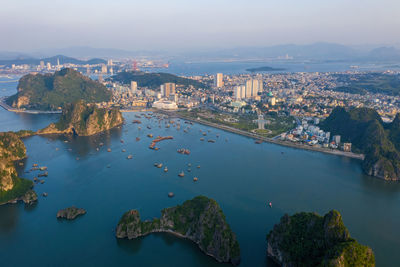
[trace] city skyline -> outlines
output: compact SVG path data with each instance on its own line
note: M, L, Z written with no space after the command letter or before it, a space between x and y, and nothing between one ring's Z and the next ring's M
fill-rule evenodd
M256 0L250 1L229 1L225 0L194 2L175 0L166 2L158 0L144 2L120 0L110 3L106 1L55 1L41 0L33 2L23 0L18 2L5 0L0 11L0 35L7 36L0 45L0 51L33 51L41 49L77 46L89 46L99 48L115 48L127 50L168 50L205 48L216 48L250 46L258 47L292 43L297 44L306 44L318 42L338 43L348 45L382 44L395 45L400 44L400 36L393 34L400 27L400 19L395 12L400 9L400 3L392 0L376 1L354 1L350 2L342 0L331 3L321 3L315 0L299 1L290 0L277 2Z

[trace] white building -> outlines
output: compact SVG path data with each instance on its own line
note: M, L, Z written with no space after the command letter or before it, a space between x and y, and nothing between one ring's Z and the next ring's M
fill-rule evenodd
M214 83L215 87L218 87L219 88L224 86L223 79L223 74L221 73L217 73L214 79Z
M175 102L167 100L158 100L160 101L155 101L152 106L153 106L153 108L169 110L176 110L178 108Z

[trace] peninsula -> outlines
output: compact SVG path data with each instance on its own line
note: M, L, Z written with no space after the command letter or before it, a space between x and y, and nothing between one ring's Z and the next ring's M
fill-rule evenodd
M18 135L12 132L0 132L0 205L8 203L15 203L20 200L24 201L27 204L31 204L38 200L36 193L32 190L33 182L27 179L19 178L13 162L26 158L26 147Z
M141 221L138 210L130 210L123 215L118 224L116 230L116 238L124 238L133 239L153 233L158 232L164 232L171 233L183 238L186 238L196 243L203 252L221 262L229 262L237 266L240 262L240 250L238 242L235 235L226 221L223 213L220 207L215 200L202 196L198 196L191 200L186 201L181 205L174 207L163 209L161 212L161 218L154 219L151 221Z
M371 267L375 266L375 260L373 251L368 247L360 244L350 236L349 232L343 223L341 215L338 211L332 210L323 217L313 213L300 212L292 216L284 215L281 219L279 224L276 224L267 236L268 244L267 252L268 256L281 266L330 266L334 267L349 266L362 266Z
M321 123L321 128L330 132L334 135L340 135L343 142L348 142L352 143L355 151L366 155L362 165L363 169L366 174L387 180L400 180L400 116L398 113L392 123L384 123L379 115L374 109L366 108L356 108L349 111L340 107L336 107L331 114L326 120Z
M19 81L17 94L10 97L5 101L12 108L51 111L58 110L68 103L72 103L79 100L83 100L88 103L93 103L106 102L110 101L112 97L112 93L102 84L89 78L74 70L69 68L65 68L52 74L29 74L22 77Z
M121 113L118 109L112 109L98 108L93 104L87 104L82 100L72 104L66 104L63 109L61 117L57 123L52 123L47 127L36 132L36 134L42 135L47 134L74 134L80 136L90 136L105 131L122 124L124 120Z

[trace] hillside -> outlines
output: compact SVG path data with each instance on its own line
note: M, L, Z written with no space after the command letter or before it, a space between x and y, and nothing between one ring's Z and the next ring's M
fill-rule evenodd
M19 160L26 158L26 149L24 144L14 132L0 132L0 205L10 202L15 202L22 199L25 203L30 204L35 201L36 201L37 197L35 192L31 190L34 184L30 180L19 178L13 162Z
M282 266L329 266L333 267L356 266L361 266L370 267L375 266L375 260L373 252L369 247L359 244L355 239L351 238L347 229L344 225L340 213L333 210L322 217L317 214L304 212L298 213L292 216L284 215L281 219L279 224L276 224L267 236L268 244L267 252L268 256Z
M156 73L134 72L120 72L109 79L125 84L130 84L131 81L136 81L139 87L146 87L154 89L159 89L160 85L167 83L174 83L178 85L188 86L192 86L196 88L207 88L208 86L202 83L195 80L190 79L177 76L172 74L166 73Z
M18 93L7 99L7 103L11 106L18 108L23 108L41 110L55 110L59 107L63 107L67 103L71 103L80 100L90 103L103 102L107 102L111 100L112 94L105 86L87 77L72 69L66 68L51 74L29 74L24 76L19 80L18 89Z
M47 127L38 131L37 134L74 134L80 136L90 136L105 131L122 124L123 122L123 118L121 112L117 109L110 109L98 108L93 104L86 104L82 100L73 104L66 104L63 109L61 117L57 123L52 123Z
M379 115L375 110L366 108L359 108L348 111L340 107L336 107L331 114L326 120L321 123L321 129L331 132L332 135L342 135L342 142L349 142L353 143L353 151L366 154L363 163L363 170L369 175L381 178L387 180L400 180L400 153L398 149L400 148L400 138L398 137L400 132L400 119L398 114L395 120L390 124L385 125L382 121Z
M332 90L350 93L355 94L378 93L396 96L400 96L400 75L377 73L366 73L364 74L355 74L351 75L347 74L336 74L338 82L343 83L343 86L336 87Z
M177 235L191 240L197 244L200 249L220 262L229 262L237 266L240 262L240 250L238 242L235 235L230 228L221 209L215 200L202 196L198 196L191 200L186 201L181 205L174 207L163 209L161 218L157 218L150 221L141 221L138 210L131 210L125 213L120 220L117 226L116 233L117 238L123 238L134 239L155 232L171 232Z

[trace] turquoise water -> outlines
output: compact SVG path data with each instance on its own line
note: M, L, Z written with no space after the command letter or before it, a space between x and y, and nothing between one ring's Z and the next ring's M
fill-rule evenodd
M34 187L38 194L49 193L47 198L40 196L37 206L27 208L23 204L0 206L0 255L2 266L52 266L56 265L101 266L119 265L152 266L223 266L204 254L192 243L167 234L157 234L134 240L117 240L114 235L115 226L123 213L130 209L138 209L143 219L150 219L159 215L162 208L173 206L198 195L204 195L216 199L222 208L230 225L237 235L242 253L242 266L274 266L266 258L266 245L265 236L285 212L291 214L301 211L314 211L323 214L332 209L339 210L353 237L374 249L378 266L394 266L400 262L400 254L396 252L400 246L400 183L387 182L363 175L359 161L342 157L266 144L256 145L252 139L196 124L186 134L182 131L188 125L182 123L182 130L159 128L157 119L147 120L143 118L142 130L138 130L137 125L130 123L134 118L134 113L124 113L127 123L123 127L92 137L33 137L25 139L28 155L25 168L19 170L20 176L32 179L36 173L24 173L33 163L48 166L49 174L45 184ZM19 115L0 109L0 130L38 129L57 119L57 115ZM55 216L58 210L73 205L87 209L87 214L72 222L58 221ZM147 149L151 139L145 136L149 133L162 136L171 135L175 138L159 143L160 151ZM207 137L215 139L216 143L202 142L200 130L210 130ZM176 176L182 170L187 170L187 163L192 163L192 171L183 178ZM153 166L154 162L162 162L169 170L168 174ZM176 153L177 148L188 148L192 151L189 156ZM171 191L176 194L171 200L166 194ZM100 150L96 150L100 141L105 144ZM129 153L133 155L133 160L125 159ZM195 183L192 179L195 175L200 179ZM271 200L273 208L266 207ZM136 137L142 138L139 142L134 141Z

